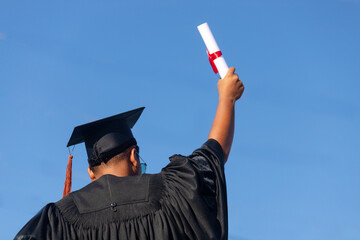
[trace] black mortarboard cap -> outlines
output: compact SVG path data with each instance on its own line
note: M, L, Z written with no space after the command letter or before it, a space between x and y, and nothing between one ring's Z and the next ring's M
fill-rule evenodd
M131 129L135 124L143 111L144 107L136 109L106 118L75 127L71 137L67 145L67 147L80 143L85 142L88 159L90 167L96 166L101 164L101 162L106 162L116 155L122 152L131 146L137 144L137 143L131 131Z

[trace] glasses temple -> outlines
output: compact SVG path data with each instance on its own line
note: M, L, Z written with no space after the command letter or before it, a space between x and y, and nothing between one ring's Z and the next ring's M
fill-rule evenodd
M136 153L142 162L147 166L147 164L142 158L137 151Z

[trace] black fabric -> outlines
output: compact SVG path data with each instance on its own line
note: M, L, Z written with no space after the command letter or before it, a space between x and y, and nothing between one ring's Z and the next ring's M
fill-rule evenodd
M200 148L196 150L188 157L177 155L170 157L170 163L157 174L147 174L121 178L111 175L107 175L77 191L70 194L58 202L48 204L32 219L28 222L18 234L15 239L131 239L227 239L227 211L226 188L224 169L224 155L221 147L215 140L210 139Z
M84 142L88 156L88 160L90 167L93 167L101 164L101 162L106 162L111 158L127 149L129 147L136 144L136 141L132 133L131 129L135 124L144 110L144 107L129 111L109 117L85 124L75 127L67 145L68 147L77 144Z

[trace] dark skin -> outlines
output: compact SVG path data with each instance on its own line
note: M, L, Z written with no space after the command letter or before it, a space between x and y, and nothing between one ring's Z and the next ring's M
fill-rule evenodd
M222 147L225 157L225 162L226 162L230 152L233 140L234 132L235 102L240 99L244 91L244 87L243 83L239 79L238 75L234 73L236 68L230 67L224 79L219 79L217 86L219 94L219 98L217 110L208 138L217 140Z
M216 113L208 138L217 140L223 149L225 157L225 162L227 161L232 145L234 134L235 102L240 99L244 91L244 85L239 79L238 75L234 73L236 68L231 67L224 78L219 80L217 84L219 99ZM141 174L141 169L139 157L134 146L130 148L130 154L121 161L114 163L108 164L102 163L100 166L96 167L96 171L92 171L88 166L88 171L91 181L94 181L107 174L111 174L120 177L137 175Z

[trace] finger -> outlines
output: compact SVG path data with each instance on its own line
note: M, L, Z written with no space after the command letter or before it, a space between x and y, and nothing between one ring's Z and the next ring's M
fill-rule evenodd
M245 86L243 85L240 87L240 91L243 92L244 92Z
M238 87L239 87L243 86L243 82L241 80L237 80L237 83L236 83Z
M227 72L227 73L225 77L229 76L233 74L234 74L235 70L235 68L234 67L230 67Z
M239 80L239 78L238 74L233 74L234 79Z

